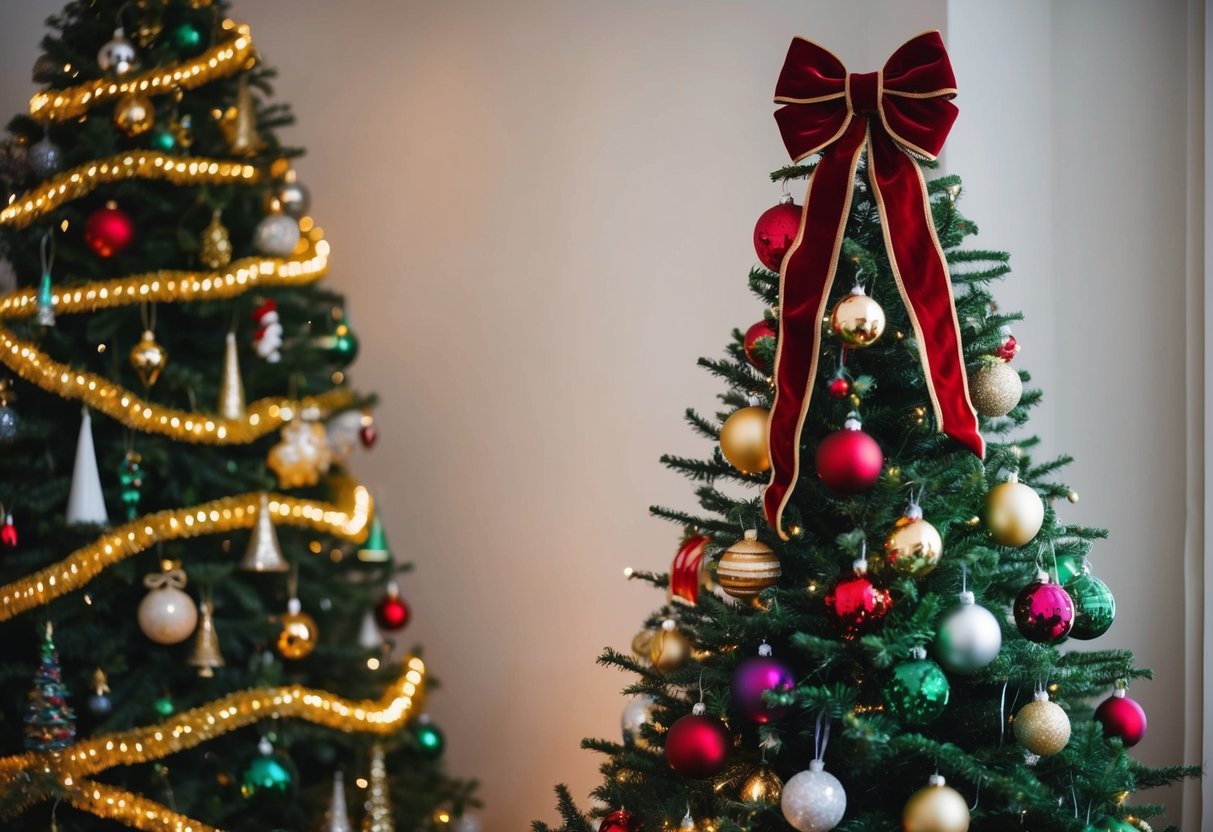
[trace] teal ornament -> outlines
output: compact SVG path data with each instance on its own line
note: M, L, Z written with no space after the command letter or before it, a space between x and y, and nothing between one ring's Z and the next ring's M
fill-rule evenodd
M882 689L882 697L888 712L906 726L921 726L930 723L941 715L949 701L950 689L947 677L938 664L925 658L925 650L917 647L912 653L913 659L895 666Z
M1083 832L1139 832L1138 828L1129 822L1105 815L1085 827Z
M294 767L286 757L274 751L272 744L265 737L258 742L258 756L253 759L243 773L241 784L241 793L247 799L284 796L292 791L295 780Z
M175 52L182 57L191 57L199 53L204 45L204 37L200 28L192 22L186 21L174 28L170 34L170 41Z
M1064 587L1072 578L1082 573L1085 562L1084 558L1080 555L1072 553L1057 555L1056 560L1057 583Z
M44 271L41 278L37 295L37 306L35 321L39 326L49 327L55 325L54 298L50 272Z
M156 699L153 704L153 708L159 716L167 718L175 713L175 705L170 696L166 694Z
M1064 586L1074 602L1075 612L1070 637L1082 640L1089 640L1097 638L1105 633L1114 622L1116 610L1115 599L1107 585L1085 571L1072 578Z
M332 334L323 336L318 339L319 346L326 351L337 361L343 365L347 365L353 362L357 356L359 348L359 340L347 323L343 321L337 324Z
M158 124L150 131L149 142L149 149L165 153L173 153L177 148L178 144L176 135L169 125Z
M421 756L430 760L434 760L440 757L444 750L445 744L445 739L443 734L433 723L428 715L422 714L414 724L412 733L417 742L417 746Z

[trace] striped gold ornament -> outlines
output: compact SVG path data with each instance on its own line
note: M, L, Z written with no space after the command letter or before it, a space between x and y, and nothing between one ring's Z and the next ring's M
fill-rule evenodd
M753 599L763 590L778 583L782 570L778 557L770 547L758 540L756 530L746 530L743 540L738 541L723 553L718 562L716 570L717 581L723 590L731 596L743 600Z

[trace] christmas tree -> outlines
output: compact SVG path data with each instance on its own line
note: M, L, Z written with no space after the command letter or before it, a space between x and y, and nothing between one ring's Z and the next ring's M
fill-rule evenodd
M954 118L955 79L939 33L926 33L901 46L880 72L849 74L836 56L809 41L794 39L776 89L777 121L794 163L773 173L775 182L809 181L803 208L788 197L760 217L753 237L759 260L748 284L771 312L731 338L726 357L699 362L727 385L716 419L688 410L689 425L718 446L704 459L665 457L664 464L695 482L700 511L652 509L687 530L668 572L628 572L667 591L667 604L653 614L628 653L608 649L599 661L630 673L621 741L589 738L582 746L606 754L592 818L582 814L565 788L558 789L563 832L659 830L890 830L1145 830L1164 807L1138 804L1132 794L1198 773L1182 767L1149 768L1126 753L1146 731L1146 715L1125 691L1129 681L1150 677L1124 649L1079 649L1108 630L1116 614L1112 592L1090 572L1103 531L1065 523L1064 506L1078 495L1057 477L1070 459L1036 459L1037 440L1022 430L1042 393L1022 386L1030 377L1011 363L1019 347L1009 327L1022 316L996 306L990 285L1009 274L1008 255L964 245L977 229L960 211L961 180L931 172Z
M0 148L0 185L10 196L0 212L0 547L0 710L11 717L0 721L0 825L9 830L137 828L147 830L387 829L475 829L473 785L443 773L443 734L422 712L433 682L421 657L398 650L409 612L384 531L369 490L351 473L353 455L375 444L374 399L352 389L348 369L359 348L340 295L324 287L330 250L291 164L302 152L279 143L278 129L291 123L290 109L272 99L272 71L263 64L248 27L231 20L223 0L92 0L71 3L51 20L33 76L41 87Z

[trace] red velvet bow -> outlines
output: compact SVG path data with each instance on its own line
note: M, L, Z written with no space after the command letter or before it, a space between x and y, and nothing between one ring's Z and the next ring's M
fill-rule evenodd
M817 376L822 321L837 266L860 153L868 151L867 170L882 225L894 279L909 313L926 376L927 390L940 429L982 457L985 447L968 393L965 365L947 265L935 232L924 179L911 152L931 160L938 155L958 112L950 100L956 93L955 78L939 32L928 32L911 39L894 53L880 72L848 73L840 60L823 47L801 38L793 39L777 84L775 101L786 105L774 113L788 151L795 161L821 152L806 194L799 233L781 265L780 323L775 366L776 391L769 424L771 478L763 497L769 523L786 539L781 517L799 476L801 432Z

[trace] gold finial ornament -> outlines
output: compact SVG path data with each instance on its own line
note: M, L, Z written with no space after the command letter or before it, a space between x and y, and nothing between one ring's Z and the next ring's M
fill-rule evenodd
M129 359L132 366L144 387L149 388L155 384L167 362L168 356L167 351L156 341L152 330L146 329L143 333L141 339L132 349L129 355Z
M199 253L199 258L202 264L210 269L220 269L229 265L232 258L232 248L228 230L222 223L220 210L214 209L211 221L202 232Z
M282 552L269 508L268 497L264 492L260 497L256 518L245 554L240 565L241 570L253 572L289 572L289 565Z
M244 390L239 365L235 332L227 332L218 410L219 417L231 420L242 419L246 413Z
M220 116L219 126L232 153L238 156L249 157L257 155L266 145L257 131L256 122L256 109L245 75L238 81L238 88L235 103Z
M389 787L387 778L384 749L381 744L377 743L372 747L368 795L368 809L362 820L361 832L396 832L390 803Z
M220 648L218 636L213 620L213 604L209 601L203 601L200 605L200 620L196 633L194 648L188 661L189 665L198 668L198 676L202 678L213 678L215 668L223 667L225 663Z

